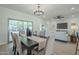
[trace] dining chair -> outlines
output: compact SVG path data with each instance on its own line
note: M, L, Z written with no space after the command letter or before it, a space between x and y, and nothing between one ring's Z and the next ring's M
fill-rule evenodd
M27 54L27 50L22 51L22 47L21 42L19 38L19 34L18 36L17 33L13 33L14 38L15 36L16 48L16 52L18 55ZM26 52L26 53L25 54L25 52Z
M19 36L26 36L26 32L24 31L19 31Z
M14 35L12 34L15 32L11 32L12 40L13 44L13 48L14 56L16 53L16 39Z
M38 50L38 47L40 46L35 47L33 50L35 53L32 54L37 55L41 53L42 52L44 53L42 53L44 56L46 49L49 39L49 35L48 37L41 37L45 39L46 39L46 43L44 48L40 50Z
M77 38L76 36L77 41L76 42L76 46L75 55L77 55L77 53L79 50L79 37L77 32Z
M45 50L46 48L45 53L45 55L53 55L54 53L53 49L55 38L55 37L54 33L50 33L48 42L47 43Z

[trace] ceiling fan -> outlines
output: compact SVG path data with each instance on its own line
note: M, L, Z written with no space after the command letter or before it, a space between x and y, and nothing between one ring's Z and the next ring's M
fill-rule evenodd
M54 19L58 19L59 20L65 17L61 16L57 16L55 17L54 18Z

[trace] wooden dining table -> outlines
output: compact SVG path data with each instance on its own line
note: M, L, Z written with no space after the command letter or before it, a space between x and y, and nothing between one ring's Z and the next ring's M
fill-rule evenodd
M38 43L37 42L26 37L21 37L20 40L21 40L21 44L25 46L27 50L27 55L32 55L32 51L34 47L38 46Z

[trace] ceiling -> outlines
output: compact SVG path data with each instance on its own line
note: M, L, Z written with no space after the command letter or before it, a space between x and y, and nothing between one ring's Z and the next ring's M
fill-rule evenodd
M55 17L61 15L59 16L70 17L73 15L77 15L76 14L78 15L79 11L79 5L77 4L41 4L40 6L42 7L40 7L43 11L44 9L45 14L42 16L40 17L43 19L49 20ZM36 8L36 5L34 4L1 4L0 6L8 8L19 11L25 13L32 15L34 15L33 12ZM72 8L76 8L74 10L70 9Z

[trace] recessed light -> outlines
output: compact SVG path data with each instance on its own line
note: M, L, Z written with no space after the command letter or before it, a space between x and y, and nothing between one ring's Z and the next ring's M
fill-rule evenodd
M76 8L72 7L71 9L74 10Z

